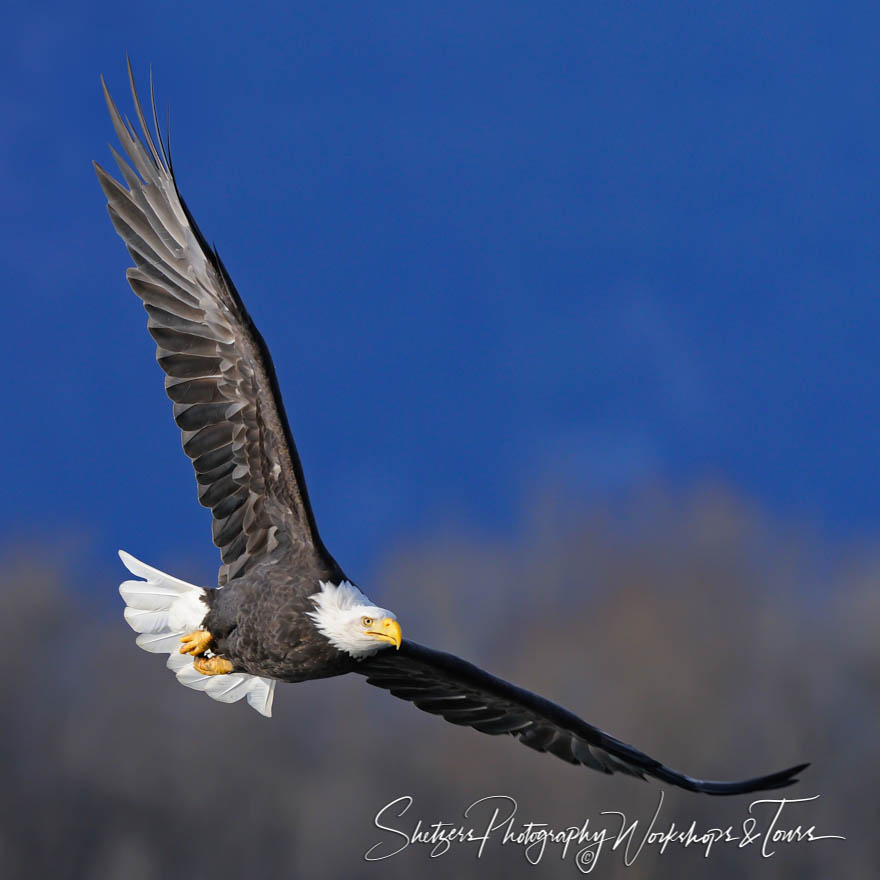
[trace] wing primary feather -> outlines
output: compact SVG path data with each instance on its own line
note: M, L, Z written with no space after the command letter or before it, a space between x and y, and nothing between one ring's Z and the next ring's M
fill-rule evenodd
M149 130L146 121L138 94L136 89L130 57L126 58L129 81L131 89L133 101L143 137L149 148L156 166L164 167ZM152 72L150 77L151 91L151 97L153 93L152 80Z
M149 68L150 97L151 101L153 123L155 134L161 150L165 167L170 169L170 164L168 154L162 136L158 121L153 70L152 63Z

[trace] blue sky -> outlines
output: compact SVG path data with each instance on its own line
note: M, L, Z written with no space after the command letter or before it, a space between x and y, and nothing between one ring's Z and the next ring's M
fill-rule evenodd
M395 544L453 522L504 535L518 526L525 502L547 484L559 486L572 506L599 504L656 480L684 488L710 478L732 484L772 512L843 535L873 533L878 525L880 402L880 229L878 9L875 4L751 3L284 3L245 11L241 3L154 4L22 4L5 17L8 49L0 59L2 264L6 313L7 416L2 437L7 502L0 511L4 533L16 540L47 530L84 538L92 554L107 559L121 545L149 562L194 558L209 575L216 558L164 391L141 307L123 280L128 257L109 222L90 161L113 165L106 144L113 136L97 81L102 72L118 102L129 110L124 58L130 52L142 88L152 62L161 109L171 106L173 155L181 189L208 239L214 240L273 353L325 542L358 580Z

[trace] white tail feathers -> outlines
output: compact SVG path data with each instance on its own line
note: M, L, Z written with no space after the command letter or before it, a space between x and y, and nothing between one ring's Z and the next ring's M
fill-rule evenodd
M231 703L245 697L251 706L265 716L271 717L275 680L240 673L206 676L195 670L191 656L179 653L181 636L198 629L207 612L207 606L201 600L205 590L180 580L151 567L120 550L120 559L130 572L144 580L127 580L120 585L119 591L126 604L124 615L127 622L139 634L136 640L138 646L149 652L170 654L166 665L184 686L205 692L215 700Z

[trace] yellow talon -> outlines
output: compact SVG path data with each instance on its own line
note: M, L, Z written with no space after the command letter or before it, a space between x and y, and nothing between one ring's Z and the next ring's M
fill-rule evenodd
M194 656L204 653L209 647L214 637L206 630L197 630L182 637L180 641L183 643L178 652L184 654L190 654Z
M224 658L217 656L209 658L199 657L194 660L194 668L200 673L204 675L218 675L231 673L234 667L230 661Z

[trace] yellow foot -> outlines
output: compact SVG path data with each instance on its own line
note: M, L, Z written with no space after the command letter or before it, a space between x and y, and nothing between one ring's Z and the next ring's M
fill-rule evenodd
M224 658L217 656L209 658L199 657L194 660L194 668L203 675L214 675L227 674L233 671L233 666L231 662Z
M181 638L182 645L178 651L183 654L200 655L206 651L213 640L211 633L205 630L197 630L186 635Z

